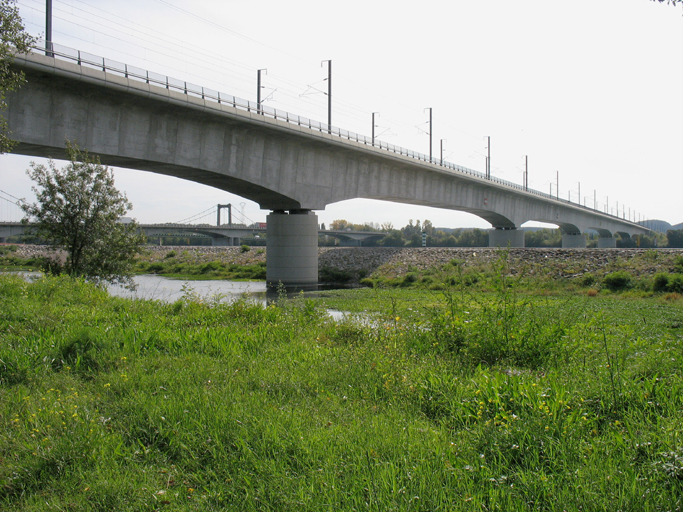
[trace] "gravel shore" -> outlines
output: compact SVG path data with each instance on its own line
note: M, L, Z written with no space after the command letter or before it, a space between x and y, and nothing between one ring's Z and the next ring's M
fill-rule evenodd
M635 270L640 274L651 274L672 271L674 258L683 254L683 249L562 249L554 248L546 249L509 249L510 272L514 273L520 268L542 269L558 277L580 276L585 273L592 273L598 276L618 269ZM320 247L319 252L319 268L328 268L350 273L354 281L378 271L385 275L398 276L411 271L441 266L453 260L461 261L465 266L485 264L497 258L501 250L488 248L443 248L437 247L417 248ZM180 257L200 262L206 262L215 260L242 265L249 265L265 261L266 251L264 247L254 247L243 253L240 247L206 247L164 246L160 247L147 247L143 258L152 261L163 260L172 250ZM15 255L25 258L46 254L48 250L44 246L20 245Z

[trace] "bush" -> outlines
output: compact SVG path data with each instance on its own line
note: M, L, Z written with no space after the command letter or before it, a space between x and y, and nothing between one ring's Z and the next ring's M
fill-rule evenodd
M675 260L674 261L674 271L678 273L683 273L683 256L677 256Z
M596 281L596 280L595 276L591 273L587 273L582 276L580 281L582 286L589 287L593 285Z
M683 274L673 274L659 273L654 276L653 289L654 292L662 292L683 293Z
M679 274L674 274L669 277L668 290L666 291L677 293L683 293L683 275Z
M632 282L632 277L630 273L626 271L618 271L606 275L603 280L603 285L612 291L617 291L624 290L630 287Z
M40 262L39 267L42 272L46 274L57 276L63 273L65 269L60 260L56 258L46 257L40 257Z
M156 273L160 272L164 270L164 265L161 263L152 263L147 267L147 271L151 273Z
M374 280L366 277L367 278L363 278L360 280L360 284L367 287L372 288L374 287Z
M665 273L659 273L654 276L653 287L653 292L663 292L667 291L669 283L669 275Z
M249 252L251 248L248 245L244 244L242 246L241 244L240 251L242 253Z
M352 276L349 272L329 267L323 267L319 269L319 281L323 283L346 283L352 280Z
M667 274L663 272L656 274L652 285L652 290L655 292L660 292L683 293L683 274Z
M202 274L204 274L212 272L216 272L222 270L224 266L220 261L215 260L201 265L199 269Z
M408 272L403 278L401 284L400 282L400 286L405 287L412 285L412 284L417 282L418 278L418 277L417 273L413 272Z

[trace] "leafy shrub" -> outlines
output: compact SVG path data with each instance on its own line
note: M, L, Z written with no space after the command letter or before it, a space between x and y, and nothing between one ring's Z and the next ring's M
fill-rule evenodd
M413 272L409 272L404 276L400 285L400 286L405 287L407 287L411 285L416 282L417 282L418 278L418 277L417 273Z
M595 276L591 273L587 273L582 276L580 281L582 286L589 287L593 285L596 281L596 280Z
M612 273L608 274L604 277L603 282L604 286L613 291L617 291L624 290L630 287L632 282L632 277L630 273L626 271L617 271Z
M160 272L164 270L164 265L161 263L152 263L147 267L147 271L151 273L156 273Z
M673 274L659 273L655 275L653 283L653 292L662 292L683 293L683 274Z
M659 273L654 276L653 285L653 292L666 292L669 284L669 275L666 273Z
M240 252L242 253L249 252L251 248L248 245L244 244L240 246Z
M38 268L41 271L46 274L55 275L61 275L64 271L63 266L59 259L48 256L36 256L38 257L30 258L23 263L29 266ZM16 263L21 266L21 259Z
M177 255L176 251L172 250L171 249L164 257L165 259L172 258L176 256L178 256Z
M319 281L325 283L345 283L351 280L352 276L349 272L329 267L323 267L319 269Z
M683 273L683 256L677 256L675 260L674 261L674 268L675 272L679 273Z
M683 275L679 274L674 274L670 276L668 286L668 290L666 291L677 293L683 293Z
M223 267L223 264L219 261L212 261L202 265L200 268L200 272L203 274L220 271Z

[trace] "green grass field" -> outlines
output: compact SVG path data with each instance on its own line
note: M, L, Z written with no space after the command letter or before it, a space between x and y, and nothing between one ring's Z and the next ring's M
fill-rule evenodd
M215 511L425 510L674 511L683 508L683 303L677 294L658 294L559 292L537 294L532 281L509 277L495 269L477 284L464 273L448 279L436 273L430 279L444 286L350 290L285 300L265 308L246 299L227 304L192 295L172 304L112 298L90 284L54 276L29 284L14 276L0 275L0 511L178 510ZM336 323L325 313L328 306L355 313Z

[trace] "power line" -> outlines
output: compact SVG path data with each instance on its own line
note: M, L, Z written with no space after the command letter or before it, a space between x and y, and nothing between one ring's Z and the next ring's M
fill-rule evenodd
M145 51L166 58L175 63L164 66L182 73L188 73L175 65L176 61L192 67L196 78L214 83L221 81L214 74L230 75L231 90L252 96L254 91L249 85L255 78L255 74L248 74L247 70L255 71L254 67L229 58L223 53L216 53L186 41L178 42L177 33L172 36L137 22L128 20L108 10L94 6L82 0L71 0L70 10L57 5L58 19L69 26L77 27L128 45L137 44ZM311 118L323 118L324 102L300 96L305 86L276 75L270 74L268 78L288 85L277 88L279 95L286 101L272 100L277 104L296 106L284 110L305 114ZM310 62L290 53L247 36L166 0L153 0L165 7L182 13L207 25L306 64L312 68ZM369 126L371 111L343 101L335 99L335 114L346 120L350 120L349 126ZM389 115L383 116L383 120L393 127L399 127L406 132L395 136L403 138L411 137L406 134L414 128L415 123L404 120L411 115L418 116L418 108L393 99L389 103L401 107L400 121ZM72 33L57 32L65 36L114 50L118 53L139 60L139 51L135 53L127 52L121 48L115 48L82 38ZM370 90L367 82L358 82L342 75L339 81L351 85L366 97L376 94L377 90ZM18 2L36 14L44 12L42 2L34 0L22 0ZM456 127L444 120L440 125L476 140L481 138ZM354 128L358 134L367 134L371 130ZM201 74L209 71L214 75L212 79ZM497 167L493 167L497 174L505 174ZM179 55L185 59L192 58L191 62L178 59ZM92 29L93 23L97 25L97 32ZM412 145L399 142L398 144L408 147ZM465 154L469 149L457 149ZM127 38L121 37L121 33L127 34ZM142 44L130 41L142 41ZM203 72L197 73L198 68Z
M174 222L174 224L178 224L187 223L193 220L200 218L208 217L210 215L215 215L216 210L216 206L212 206L206 210L181 220Z

